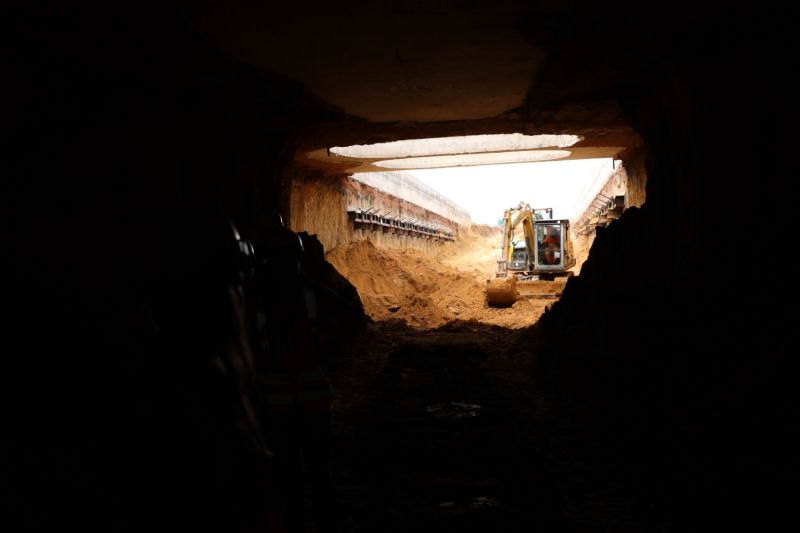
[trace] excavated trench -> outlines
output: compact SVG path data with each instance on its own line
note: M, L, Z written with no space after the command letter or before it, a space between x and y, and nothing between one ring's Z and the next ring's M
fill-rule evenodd
M557 485L557 476L543 456L536 452L537 429L531 416L531 358L513 349L526 330L555 303L564 283L545 283L550 298L522 299L509 309L488 308L484 299L484 283L495 263L498 236L494 228L475 226L463 232L449 250L441 250L436 259L421 250L379 248L367 241L340 246L327 254L328 261L356 287L370 321L362 334L347 344L334 360L332 378L334 393L333 473L345 531L449 531L456 532L544 530L554 532L569 530L569 514Z

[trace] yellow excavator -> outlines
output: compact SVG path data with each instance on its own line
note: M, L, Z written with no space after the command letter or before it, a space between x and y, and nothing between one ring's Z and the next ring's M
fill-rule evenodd
M576 260L573 250L568 219L552 219L552 208L532 209L528 203L522 202L517 206L504 211L502 242L495 279L486 280L486 302L491 307L507 307L513 305L520 297L520 287L534 284L538 281L551 281L558 277L572 276ZM516 238L519 227L522 229L522 238Z

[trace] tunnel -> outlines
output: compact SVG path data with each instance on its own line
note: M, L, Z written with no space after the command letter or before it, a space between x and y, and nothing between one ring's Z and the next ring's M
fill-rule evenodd
M308 3L148 1L110 3L90 1L22 3L10 7L4 82L3 234L2 521L4 531L288 531L280 502L283 494L260 431L242 430L250 414L247 338L221 308L243 295L215 292L208 279L231 274L215 261L227 230L254 241L270 212L303 238L312 277L338 305L328 354L333 389L330 474L336 488L337 532L452 531L634 532L783 531L797 528L798 402L791 240L795 225L790 146L797 102L788 82L795 33L784 10L771 5L718 7L693 3L484 1L474 0ZM386 156L344 155L340 148L500 134L551 137L539 150L566 150L566 159L615 158L624 168L628 188L624 211L610 193L572 227L590 241L579 272L523 326L483 322L461 310L438 322L387 299L377 320L367 312L371 301L356 289L343 249L355 243L373 259L390 249L428 259L462 241L464 215L441 198L429 204L380 191L370 172L399 187L406 153L392 169ZM407 279L411 287L440 267L430 266ZM216 349L240 355L239 359L213 358ZM309 517L306 532L325 530ZM368 268L395 269L389 260ZM441 153L465 155L464 146Z

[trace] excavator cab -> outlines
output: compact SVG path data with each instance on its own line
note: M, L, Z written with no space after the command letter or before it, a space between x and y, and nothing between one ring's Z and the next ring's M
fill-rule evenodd
M535 228L536 241L535 249L537 257L537 262L540 267L545 267L556 266L563 267L563 244L562 239L563 235L562 226L558 220L551 223L536 223Z
M570 270L577 263L573 252L571 240L569 233L569 219L557 220L537 221L534 225L535 240L534 247L536 258L536 265L534 272L543 280L564 276L568 276L572 274Z

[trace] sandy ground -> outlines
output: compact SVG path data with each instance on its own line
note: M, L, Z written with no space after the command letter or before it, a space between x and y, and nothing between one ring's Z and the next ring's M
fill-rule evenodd
M545 296L540 298L523 298L509 308L502 309L487 307L484 288L487 279L494 278L500 235L489 226L475 226L461 235L456 245L445 251L436 259L414 250L392 250L378 249L369 241L360 242L337 248L327 254L327 260L356 287L364 305L366 313L376 321L399 319L415 329L433 329L455 320L470 321L516 329L532 325L555 300L554 296L563 289L564 281L537 282L536 292Z

